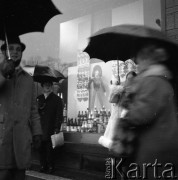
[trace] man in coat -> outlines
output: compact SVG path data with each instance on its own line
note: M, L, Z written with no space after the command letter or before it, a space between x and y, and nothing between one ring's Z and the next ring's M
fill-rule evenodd
M138 65L138 75L135 79L130 91L130 100L128 106L128 111L123 119L121 119L120 123L125 129L134 128L136 134L135 155L134 153L135 158L130 166L125 173L128 179L140 179L138 178L145 179L176 179L178 176L178 143L177 139L178 135L178 122L176 114L175 95L171 81L174 72L171 69L168 62L171 55L163 45L151 41L146 42L138 52L136 56L136 62Z
M25 180L25 169L30 166L31 148L32 141L33 139L36 147L40 141L40 136L42 133L37 107L35 95L36 95L33 80L20 66L22 56L25 46L18 37L8 37L8 48L6 44L2 45L1 49L6 58L4 60L0 65L0 180Z
M52 173L54 169L54 149L52 148L51 135L60 131L60 128L63 121L63 103L60 97L56 95L53 91L53 83L50 79L48 80L46 79L45 81L41 83L41 85L43 89L43 94L39 95L37 98L39 114L40 114L41 120L42 129L43 133L41 146L39 150L40 156L40 161L41 167L40 171L43 172Z

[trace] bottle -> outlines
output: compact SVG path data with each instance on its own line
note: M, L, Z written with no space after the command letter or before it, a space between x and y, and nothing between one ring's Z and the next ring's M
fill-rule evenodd
M63 117L65 124L67 121L67 111L66 104L64 106L63 113Z
M77 119L75 117L74 126L74 130L72 131L77 132L77 125L78 127L77 123Z
M89 128L88 130L88 124L85 118L84 123L84 132L88 132Z
M99 121L101 123L103 123L103 113L101 108L100 113L100 114L99 118L100 116Z
M66 130L68 133L70 130L70 121L68 117Z
M103 115L103 122L106 123L108 118L106 111Z
M87 121L88 118L87 111L85 111L84 117L85 117Z
M91 132L92 128L92 126L91 115L89 114L87 122L88 126L88 132Z
M95 118L94 120L93 124L93 128L92 128L94 133L97 133L98 131L98 126Z
M84 133L85 132L85 128L84 121L80 122L82 123L81 126L81 133Z
M93 115L94 117L95 118L96 118L97 110L96 106L95 106Z
M72 133L74 130L74 122L72 117L70 123L70 129Z
M79 132L82 132L82 121L80 119L79 126Z
M61 131L65 131L63 132L67 131L67 120L65 123L64 121L61 125Z
M87 119L89 116L89 108L87 108Z
M84 121L84 115L82 110L81 115L81 120Z

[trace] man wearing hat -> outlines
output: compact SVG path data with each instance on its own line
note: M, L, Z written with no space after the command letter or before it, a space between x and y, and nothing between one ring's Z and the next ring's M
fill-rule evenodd
M37 147L40 143L41 136L42 132L40 123L40 119L37 108L35 94L35 88L32 77L25 72L20 66L23 51L25 50L25 44L22 43L18 37L8 37L8 44L6 43L1 46L1 50L5 57L4 61L0 65L0 126L0 180L7 180L11 179L16 180L25 180L25 169L29 167L30 165L31 150L32 138L34 141L34 146Z
M41 145L39 149L40 161L41 169L40 167L40 172L53 173L55 167L54 166L54 149L52 148L51 135L60 131L61 125L63 121L63 104L62 99L53 92L53 81L52 81L49 76L49 79L46 78L41 84L43 93L37 97L38 106L38 110L41 118L41 122L43 134L42 139Z

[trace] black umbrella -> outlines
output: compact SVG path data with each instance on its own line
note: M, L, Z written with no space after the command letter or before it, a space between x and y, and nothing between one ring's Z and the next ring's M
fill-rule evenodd
M177 57L178 53L178 47L176 43L172 41L162 32L158 30L143 26L139 25L120 25L116 26L105 28L97 32L93 35L90 37L88 46L83 50L88 53L91 59L92 58L97 58L102 60L106 62L110 60L116 60L116 59L125 61L126 60L131 58L135 56L140 47L149 41L153 41L160 44L168 50L173 57ZM175 64L175 61L171 63Z
M0 19L1 23L0 32L0 39L5 39L5 34L7 34L7 38L9 34L12 34L17 36L30 32L34 32L38 31L39 32L43 32L46 24L52 17L56 15L61 14L59 10L55 7L51 0L1 0L0 3Z
M34 81L37 82L41 83L43 82L50 81L54 82L58 82L62 79L65 79L64 75L58 71L50 67L46 66L36 65L34 70L33 77Z

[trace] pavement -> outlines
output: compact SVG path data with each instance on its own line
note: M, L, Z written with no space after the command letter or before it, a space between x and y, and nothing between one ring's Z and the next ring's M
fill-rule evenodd
M73 180L71 179L62 177L46 174L35 171L29 170L27 171L26 172L26 180Z

